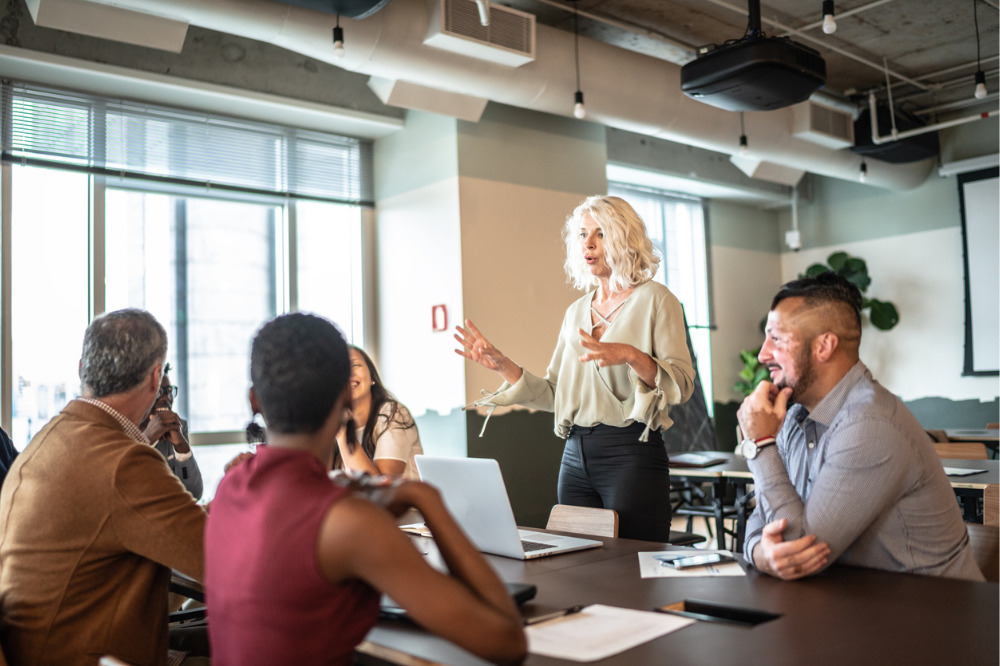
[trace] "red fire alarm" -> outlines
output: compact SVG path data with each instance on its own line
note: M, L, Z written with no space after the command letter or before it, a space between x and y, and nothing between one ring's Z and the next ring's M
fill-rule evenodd
M432 305L432 332L444 332L448 330L448 322L447 305Z

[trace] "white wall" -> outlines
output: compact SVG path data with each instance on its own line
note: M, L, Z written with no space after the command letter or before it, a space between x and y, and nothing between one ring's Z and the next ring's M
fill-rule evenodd
M900 314L900 323L890 331L878 331L866 321L862 333L861 358L868 365L876 379L905 401L926 397L946 397L953 400L974 399L990 401L998 397L998 377L961 377L964 361L964 281L961 231L958 227L894 236L890 238L856 242L781 254L781 280L793 280L812 263L825 262L830 253L841 250L862 258L867 262L872 281L867 296L893 302Z

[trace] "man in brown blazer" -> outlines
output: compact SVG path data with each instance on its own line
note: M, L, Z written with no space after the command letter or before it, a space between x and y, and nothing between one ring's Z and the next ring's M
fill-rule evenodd
M109 654L135 666L162 666L167 660L167 587L171 567L200 580L204 572L203 549L205 514L138 428L158 396L167 347L166 332L151 314L140 310L122 310L96 317L85 333L80 369L83 396L72 401L33 438L9 471L0 493L0 646L11 664L95 665L101 655Z

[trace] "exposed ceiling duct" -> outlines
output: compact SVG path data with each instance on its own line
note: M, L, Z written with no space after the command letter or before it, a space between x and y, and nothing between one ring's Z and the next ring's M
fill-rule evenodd
M450 53L424 44L438 15L438 0L395 0L363 21L340 20L349 36L349 46L341 59L334 58L331 36L335 15L268 0L75 0L82 5L105 5L163 19L173 24L186 23L273 44L343 68L385 80L409 82L425 90L439 90L468 99L475 98L571 117L575 86L573 33L537 25L536 60L515 68ZM740 114L710 107L688 98L680 90L680 66L593 40L581 38L579 54L583 88L587 96L587 121L724 153L739 154ZM848 150L835 150L795 137L794 106L779 110L746 114L745 123L752 159L790 169L856 181L861 158ZM868 184L905 190L920 185L932 173L933 159L915 163L869 166ZM56 0L34 0L43 6ZM58 0L61 5L74 0Z

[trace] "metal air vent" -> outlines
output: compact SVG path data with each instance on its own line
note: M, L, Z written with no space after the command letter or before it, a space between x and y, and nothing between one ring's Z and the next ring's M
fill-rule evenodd
M423 44L463 55L511 67L517 67L535 60L535 16L527 13L490 3L490 23L487 27L481 24L477 4L472 0L440 0L437 9L437 20L433 21L430 32Z
M793 136L832 149L837 149L854 146L854 118L850 113L817 103L810 99L793 107L794 118L793 125Z

